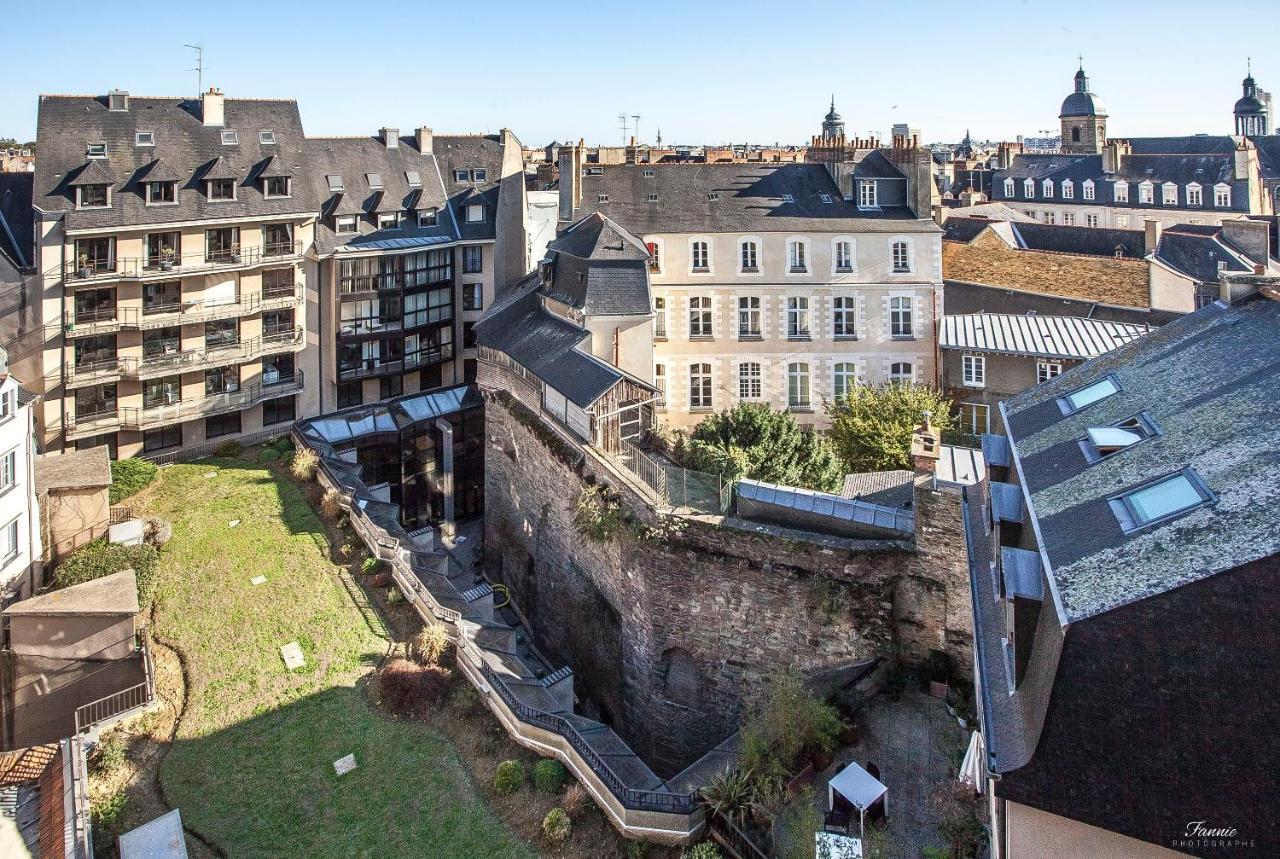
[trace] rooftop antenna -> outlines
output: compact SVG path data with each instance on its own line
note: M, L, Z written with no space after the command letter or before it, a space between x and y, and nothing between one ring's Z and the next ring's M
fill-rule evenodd
M625 147L627 144L627 133L629 128L628 121L628 115L624 112L617 115L621 137L621 145Z
M198 82L197 95L203 95L203 73L204 69L203 62L203 44L187 44L183 46L196 51L196 67L187 71L196 71Z
M631 118L633 121L633 130L636 141L637 144L641 143L639 130L641 115L632 115Z
M657 132L656 145L658 149L662 149L662 137L660 127L659 127Z

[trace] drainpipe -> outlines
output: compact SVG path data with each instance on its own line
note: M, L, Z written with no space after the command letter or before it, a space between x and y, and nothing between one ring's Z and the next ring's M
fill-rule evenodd
M435 427L442 433L442 470L441 485L444 504L444 513L441 525L441 535L447 537L452 537L455 532L455 514L454 491L453 432L452 425L445 418L437 418Z
M615 326L613 334L613 363L615 367L620 367L620 326Z

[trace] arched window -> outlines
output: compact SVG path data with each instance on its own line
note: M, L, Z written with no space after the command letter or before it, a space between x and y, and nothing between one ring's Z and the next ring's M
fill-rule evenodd
M913 367L911 363L907 362L895 362L890 365L889 378L889 382L895 384L907 384L913 382Z
M1013 178L1005 178L1003 185L1005 197L1012 198L1015 193L1015 184Z
M751 238L740 240L740 271L747 273L759 272L759 246L757 240Z
M836 399L840 399L849 393L857 383L856 364L849 362L842 362L834 364L833 383L833 394Z
M912 271L911 262L911 258L910 243L905 240L898 240L891 243L891 247L892 267L892 271L896 273L908 273Z
M1070 179L1062 181L1062 197L1065 199L1074 199L1074 184Z
M690 409L699 409L708 410L712 408L712 385L711 366L707 363L695 363L690 366Z
M755 400L762 397L762 377L761 364L754 362L746 362L739 365L739 398L745 400Z
M832 267L834 273L848 273L853 271L855 267L855 246L852 238L840 237L833 240L832 245Z
M653 273L661 273L662 269L662 246L660 240L653 239L646 242L646 247L650 255L649 266L649 270Z
M788 255L788 273L808 273L808 242L800 238L794 238L787 241Z
M1083 199L1088 200L1095 200L1095 183L1091 180L1085 180L1082 184L1082 191Z
M689 707L695 706L701 699L699 677L695 662L689 652L681 648L670 648L662 654L660 665L663 688L663 697L670 702Z
M788 404L790 408L809 408L811 404L810 399L810 377L809 364L802 362L795 362L788 365Z
M1047 198L1052 197L1054 185L1053 180L1049 179L1042 180L1042 195Z
M703 239L693 239L690 243L690 267L693 272L710 272L709 240Z
M1073 127L1071 133L1072 143L1079 143L1081 140L1081 133L1079 127Z
M1028 199L1033 198L1035 193L1035 184L1033 179L1028 178L1023 181L1023 188L1024 196Z

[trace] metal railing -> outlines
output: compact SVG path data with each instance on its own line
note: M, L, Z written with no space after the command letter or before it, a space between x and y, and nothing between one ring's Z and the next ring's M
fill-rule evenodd
M151 657L144 631L137 632L137 650L141 655L144 671L144 681L78 707L74 711L75 735L80 736L97 724L135 709L147 706L154 700L154 675Z
M217 366L240 363L281 351L289 351L304 344L304 329L300 326L295 326L283 332L266 334L233 344L201 349L165 352L158 354L138 356L129 356L119 359L121 375L129 378L142 379L158 377L210 365Z
M707 821L709 829L715 839L740 859L772 859L772 847L762 847L748 834L727 817L717 812L708 813Z
M645 484L659 501L671 507L684 507L711 514L727 514L732 503L733 483L718 475L686 469L671 463L665 463L641 450L633 442L623 440L617 455L611 459Z
M367 359L361 362L359 366L353 367L340 367L338 375L340 380L353 380L367 378L387 374L404 372L404 361L400 359L386 361Z
M141 330L203 322L249 315L268 310L287 308L299 302L303 295L303 284L292 284L287 289L276 288L240 297L233 301L211 302L174 302L156 307L137 306L115 307L95 310L87 313L76 312L66 327L66 334L71 337L88 336L116 329Z
M64 794L70 793L72 814L71 829L72 843L63 845L63 856L75 859L93 859L91 806L89 798L87 761L83 736L78 733L74 736L62 741L63 752L69 757L70 784L63 787Z
M102 281L126 279L164 279L205 272L241 267L250 267L279 262L302 254L302 242L295 241L288 243L274 243L246 248L234 247L178 256L169 259L156 255L90 261L83 266L76 260L67 261L63 267L64 280L76 282Z
M617 458L626 468L629 472L638 477L655 495L659 500L666 502L668 497L667 490L667 474L661 465L650 457L631 442L623 440L621 444L620 454Z
M288 434L291 429L290 423L280 426L249 434L220 438L216 440L169 451L137 454L137 458L144 459L159 465L196 460L216 453L218 449L230 441L245 446L249 446L273 440Z
M132 429L145 429L225 412L245 409L263 401L301 391L303 387L303 372L299 370L288 377L279 379L272 383L255 383L238 389L193 400L180 401L167 405L147 407L119 407L119 422L122 427Z

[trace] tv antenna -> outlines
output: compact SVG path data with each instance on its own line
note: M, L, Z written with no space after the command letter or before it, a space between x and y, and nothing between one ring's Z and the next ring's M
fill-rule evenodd
M636 143L640 144L640 135L639 131L641 115L632 115L631 118L633 121L633 131L636 139Z
M625 147L627 143L627 133L629 129L628 116L625 112L617 114L617 116L621 138L621 144Z
M203 95L203 73L204 69L203 60L203 44L187 44L183 46L189 48L196 52L196 67L187 71L196 71L198 82L197 95Z

